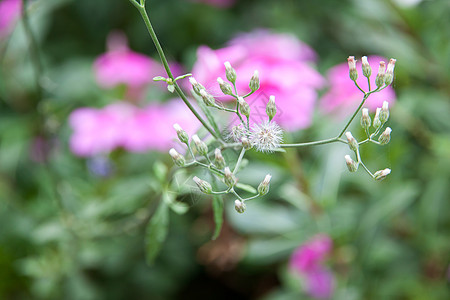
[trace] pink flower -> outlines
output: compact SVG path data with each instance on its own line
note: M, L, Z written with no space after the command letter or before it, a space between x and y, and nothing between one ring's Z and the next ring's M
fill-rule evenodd
M70 141L71 150L77 155L82 156L92 156L97 154L108 153L116 149L121 147L131 152L143 152L151 150L166 151L173 147L174 141L176 137L172 125L177 122L189 133L195 132L199 127L199 123L185 106L179 99L175 99L163 104L153 104L142 109L130 104L123 102L117 102L109 105L102 109L86 108L80 108L74 111L70 116L69 121L73 131Z
M324 80L320 74L311 66L315 58L315 53L311 48L301 42L294 35L271 33L265 30L257 30L250 33L240 35L231 40L227 47L216 50L212 50L204 45L198 48L197 55L198 59L193 68L192 72L197 81L204 85L214 96L223 96L217 83L217 77L225 78L225 71L224 62L229 61L238 74L236 84L240 95L250 92L248 84L255 70L259 70L260 84L260 89L250 97L246 99L251 106L251 120L259 123L266 118L265 113L265 107L271 94L276 97L277 113L274 120L287 130L293 131L310 126L315 101L317 97L317 89L323 86ZM231 101L232 97L218 97L223 101Z
M228 7L232 6L235 2L235 0L193 0L191 1L198 2L202 2L213 6L220 7Z
M160 64L145 55L134 52L128 48L126 36L121 33L115 32L108 36L108 51L97 58L94 64L95 77L98 84L103 88L109 89L120 85L124 85L131 90L131 95L136 96L147 85L151 82L154 76L166 74L164 70Z
M329 236L320 233L308 241L295 250L290 259L290 268L304 278L305 289L308 294L317 299L326 299L330 298L334 290L334 276L323 264L327 255L332 251L332 241Z
M0 2L0 39L5 37L13 30L14 24L21 14L22 4L22 0L4 0Z
M320 105L321 110L325 113L334 113L345 116L349 115L357 108L363 97L362 93L349 78L348 63L343 63L329 69L327 77L330 85L328 92L321 98ZM389 86L382 91L373 94L369 96L364 105L372 111L375 111L377 107L381 107L383 102L387 101L391 104L396 100L396 96L392 86ZM372 69L372 74L370 78L371 85L371 89L376 89L375 79L380 61L389 61L384 58L376 56L370 56L367 58ZM357 82L363 90L368 91L368 87L367 78L363 76L361 64L360 60L358 60L356 66L358 73L358 77Z

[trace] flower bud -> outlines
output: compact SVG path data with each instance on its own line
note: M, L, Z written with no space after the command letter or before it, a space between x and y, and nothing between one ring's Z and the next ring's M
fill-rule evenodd
M362 71L364 76L368 78L371 76L372 69L371 68L369 63L368 62L367 56L363 56L361 60L362 62Z
M208 194L212 193L212 188L211 184L206 181L203 180L195 176L193 179L194 181L197 185L201 192Z
M384 132L380 135L378 141L379 141L381 145L385 145L385 144L389 143L390 139L390 135L392 130L391 129L390 127L387 127Z
M385 77L385 62L380 60L378 73L375 80L376 86L380 88L381 87L384 85Z
M347 131L349 132L346 132L346 136L348 141L349 148L353 151L357 151L358 147L358 143L356 139L352 136L351 132Z
M210 94L203 89L204 90L200 90L200 94L205 105L210 106L214 106L215 104L215 98Z
M376 111L373 123L373 127L376 129L378 129L382 124L379 118L380 113L381 109L382 108L377 108Z
M374 179L380 181L384 179L388 175L392 172L391 171L389 168L387 168L383 170L380 170L374 173Z
M246 209L246 207L245 203L239 200L235 200L235 210L239 213L244 213Z
M350 155L345 155L346 164L349 171L352 172L356 172L358 168L358 163L351 159Z
M274 97L273 95L269 97L269 101L267 104L266 109L266 113L269 118L269 121L271 121L276 114L277 110L275 103L275 95Z
M215 164L219 169L223 169L225 166L226 165L225 160L222 154L220 149L218 148L216 148L215 151Z
M169 153L173 160L176 165L182 167L185 165L185 158L180 154L173 148L172 147L169 151Z
M249 85L249 87L251 90L253 92L259 89L260 86L259 73L257 70L255 70L253 75L250 80Z
M189 81L191 84L195 93L199 96L201 96L200 91L205 89L204 86L197 82L195 78L193 77L189 77Z
M384 123L388 120L389 116L389 103L386 101L384 101L381 109L379 114L379 118L382 124Z
M356 81L358 77L358 74L356 68L356 61L353 55L348 57L349 75L351 80Z
M367 108L363 108L362 111L361 121L360 121L362 128L367 130L371 125L371 119L369 115L368 109Z
M237 74L236 76L236 71L232 67L230 63L228 61L224 63L226 70L226 76L227 80L234 84L236 80Z
M224 182L229 188L233 187L236 183L237 182L236 178L232 172L230 171L229 167L226 167L224 170Z
M245 137L244 136L241 140L242 145L246 151L247 150L248 150L252 148L252 146L249 140Z
M393 81L393 77L394 75L393 73L396 61L396 59L391 58L389 62L386 70L385 79L385 83L386 85L390 85Z
M224 81L223 80L223 79L219 77L218 76L217 81L219 84L221 91L226 95L231 95L233 94L232 87L230 84Z
M240 106L240 111L244 116L249 117L250 113L250 107L248 103L242 97L238 97L238 102Z
M187 144L189 139L189 137L187 133L183 130L179 124L175 123L173 126L174 129L176 130L177 134L178 137L181 142Z
M271 177L271 175L269 174L267 174L262 182L259 184L258 188L258 192L260 196L267 194L269 192L269 188Z
M197 135L193 135L192 138L194 142L198 153L204 156L206 156L208 151L208 148L206 144L202 141L201 141Z

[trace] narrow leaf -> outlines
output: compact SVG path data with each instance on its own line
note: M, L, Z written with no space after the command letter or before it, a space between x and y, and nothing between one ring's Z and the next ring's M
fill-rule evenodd
M241 183L237 183L236 186L238 188L248 192L251 193L255 194L258 191L255 188L249 185Z
M221 197L217 195L216 194L213 198L212 206L214 215L215 227L214 233L211 240L216 240L219 235L220 234L223 222L223 214L224 212L223 201Z
M169 212L168 207L166 201L161 201L157 209L148 224L147 224L145 237L146 249L146 256L148 264L153 264L154 260L159 253L166 238L168 232L169 218Z

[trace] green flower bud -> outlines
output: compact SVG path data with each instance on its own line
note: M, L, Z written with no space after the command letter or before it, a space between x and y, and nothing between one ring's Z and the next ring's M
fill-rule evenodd
M189 77L189 81L191 84L195 93L199 96L201 96L201 95L200 91L205 89L204 86L197 82L195 78L193 77Z
M233 93L232 86L228 83L222 80L224 79L220 78L221 77L217 78L217 83L218 81L221 91L226 95L232 95Z
M371 76L372 69L371 69L370 65L366 56L363 56L362 59L362 67L363 75L368 78Z
M248 103L243 99L245 98L239 97L238 100L240 108L240 111L244 116L249 117L250 113L250 107Z
M259 89L260 86L259 73L257 70L255 70L253 75L250 80L249 85L249 87L251 90L253 92Z
M390 135L392 130L391 129L390 127L387 127L384 132L380 135L378 141L379 141L381 145L385 145L385 144L389 143L390 139Z
M351 159L350 155L346 155L345 158L347 167L350 172L356 172L358 168L358 163L357 163L353 160Z
M369 115L368 109L367 108L363 108L362 111L361 121L360 121L362 128L367 130L371 125L371 119Z
M393 73L396 61L396 59L391 58L388 64L386 71L385 79L385 83L386 85L390 85L393 81L394 74Z
M374 173L374 179L380 181L382 180L391 173L391 170L388 168L387 168L383 170L380 170Z
M237 180L233 173L230 171L229 167L226 167L224 170L224 183L230 188L236 185Z
M173 160L176 165L182 167L185 165L185 158L180 154L173 148L171 148L169 152L169 153Z
M194 181L197 185L201 192L208 194L211 194L212 192L212 188L211 184L206 181L202 180L199 178L195 176L193 179Z
M239 200L235 200L235 210L239 213L244 213L246 209L246 207L245 203Z
M219 169L223 169L225 166L226 165L225 160L222 154L220 149L218 148L216 148L215 151L215 164Z
M380 88L381 87L384 85L385 79L385 62L380 60L378 73L375 80L376 86Z
M376 112L373 123L373 127L376 129L380 128L382 124L379 118L380 113L381 109L382 108L378 108L377 107Z
M269 192L269 188L271 177L271 175L269 174L267 174L262 182L259 184L258 189L258 194L261 195L265 195Z
M201 89L200 94L205 105L210 106L214 106L215 104L215 98L210 94L205 91L207 90L202 90Z
M208 148L206 144L202 141L201 141L197 135L193 135L192 138L193 140L198 153L204 156L206 156L208 152Z
M346 132L346 135L348 142L349 147L351 150L356 152L359 146L357 141L352 135L350 131Z
M389 116L389 103L386 101L384 101L381 109L379 114L379 118L382 124L384 123L388 120Z
M189 139L189 137L187 133L183 130L179 124L175 123L173 126L174 129L176 130L177 134L178 137L181 142L187 144Z
M358 77L358 74L356 68L356 61L353 55L348 57L349 75L351 80L356 81Z
M236 80L237 77L236 72L232 67L230 63L228 61L224 63L226 70L226 76L227 80L234 84Z
M276 114L277 110L275 103L275 95L274 97L273 95L269 97L269 100L266 107L266 113L269 118L269 121L271 121Z

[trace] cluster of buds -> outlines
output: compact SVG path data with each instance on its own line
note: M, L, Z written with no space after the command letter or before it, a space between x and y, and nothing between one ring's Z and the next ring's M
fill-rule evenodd
M384 61L379 61L379 67L378 72L375 79L375 83L378 88L392 84L394 76L394 70L396 59L391 58L388 63L387 68ZM349 72L349 76L351 80L356 82L358 78L358 72L356 66L356 61L354 56L349 56L347 60L348 60ZM363 56L361 59L362 63L362 72L365 77L370 78L371 74L372 74L372 70L368 61L367 56Z

